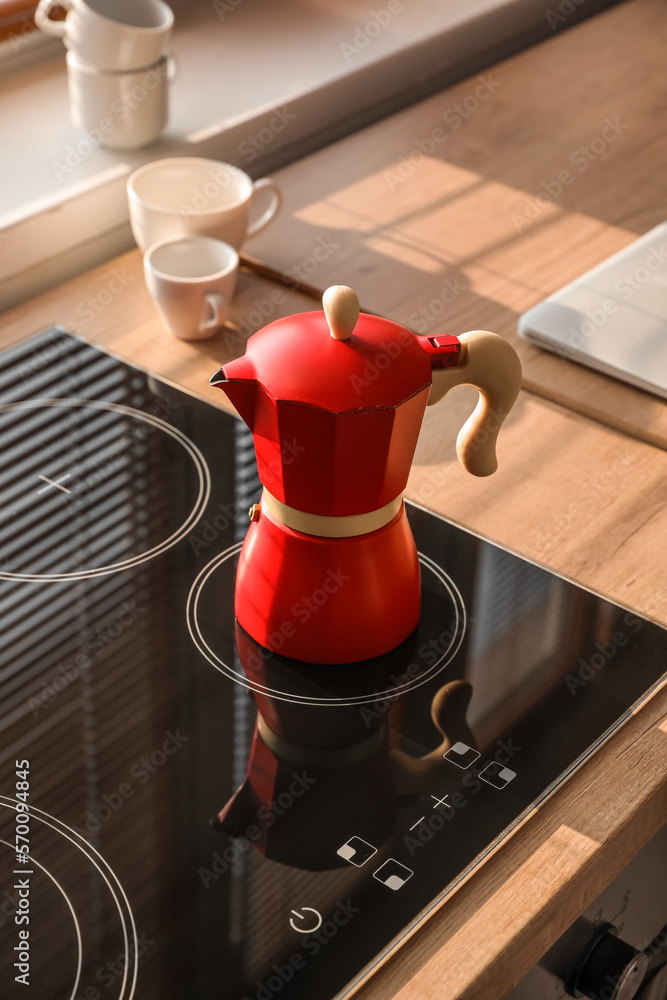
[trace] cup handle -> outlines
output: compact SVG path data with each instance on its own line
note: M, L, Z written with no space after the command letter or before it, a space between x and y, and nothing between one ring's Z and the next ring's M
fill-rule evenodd
M179 65L174 53L169 53L167 61L167 79L169 83L172 83L177 77L179 70Z
M269 190L272 196L268 206L262 215L249 226L246 235L248 237L255 235L264 229L270 222L278 212L282 204L282 195L280 189L274 181L268 178L264 178L254 182L253 187L252 201L254 202L257 194L263 190Z
M204 295L203 314L199 327L199 333L212 331L224 324L228 320L229 311L227 303L224 297L220 294L216 292L211 292ZM209 315L205 315L208 311Z
M40 0L35 13L35 24L42 31L47 34L58 37L64 37L67 31L67 24L66 20L60 21L55 21L50 18L50 13L54 7L61 7L69 11L71 8L71 0Z

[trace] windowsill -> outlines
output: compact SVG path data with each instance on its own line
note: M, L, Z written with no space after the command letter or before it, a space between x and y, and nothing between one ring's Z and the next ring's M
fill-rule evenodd
M37 44L38 53L9 56L1 67L0 122L9 142L5 143L0 201L0 309L7 308L132 246L125 192L125 179L140 163L173 155L205 156L235 162L255 178L464 75L550 32L541 0L439 0L384 0L372 8L357 0L227 0L178 6L172 47L178 65L170 96L170 123L162 138L143 150L107 151L89 142L70 124L64 52L61 42L50 40ZM363 28L379 13L386 22L376 34Z

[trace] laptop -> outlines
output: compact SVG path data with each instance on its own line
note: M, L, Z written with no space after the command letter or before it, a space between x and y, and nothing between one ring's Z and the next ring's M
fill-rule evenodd
M667 222L663 222L628 246L523 314L519 319L518 332L520 336L543 348L617 378L667 399Z

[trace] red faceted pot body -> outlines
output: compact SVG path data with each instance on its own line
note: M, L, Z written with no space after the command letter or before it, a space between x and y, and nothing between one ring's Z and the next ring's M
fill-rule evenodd
M274 497L293 508L325 516L343 516L376 510L398 496L405 488L431 386L431 359L418 338L397 324L362 313L351 337L342 343L331 338L324 312L302 314L277 321L251 336L245 356L222 367L225 379L219 383L253 433L260 479Z
M359 536L336 538L316 536L293 530L271 517L263 504L258 521L252 521L239 558L236 582L235 607L238 621L262 646L297 659L315 663L341 663L369 659L393 649L417 627L420 614L420 575L417 551L402 503L399 511L387 525Z

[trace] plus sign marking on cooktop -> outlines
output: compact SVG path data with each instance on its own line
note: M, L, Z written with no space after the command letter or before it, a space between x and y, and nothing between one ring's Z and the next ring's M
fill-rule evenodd
M55 488L67 494L71 494L71 490L61 484L67 479L71 478L71 474L67 473L58 480L54 481L45 476L39 474L38 479L47 484L40 489L37 490L37 494L40 495L46 492L51 488Z

